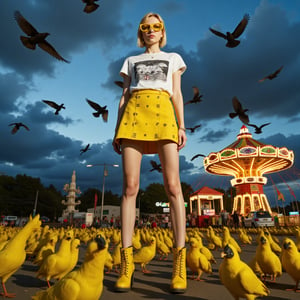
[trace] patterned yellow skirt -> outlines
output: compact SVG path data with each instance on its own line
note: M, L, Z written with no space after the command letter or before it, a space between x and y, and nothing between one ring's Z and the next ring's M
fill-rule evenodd
M116 139L128 139L132 140L143 141L143 154L152 154L157 153L157 141L162 140L169 140L178 143L178 129L174 109L169 95L166 91L151 90L147 89L147 90L134 91L131 96L124 110L116 135Z

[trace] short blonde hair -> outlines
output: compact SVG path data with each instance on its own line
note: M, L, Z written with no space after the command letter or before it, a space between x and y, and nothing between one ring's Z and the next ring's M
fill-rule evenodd
M159 14L151 12L149 12L142 18L139 24L137 35L137 43L138 47L142 48L145 47L145 43L143 39L143 34L141 30L140 29L140 24L144 23L145 22L147 18L154 17L158 19L163 25L163 27L162 31L163 35L159 43L159 47L161 48L165 46L167 42L166 31L164 22L162 18Z

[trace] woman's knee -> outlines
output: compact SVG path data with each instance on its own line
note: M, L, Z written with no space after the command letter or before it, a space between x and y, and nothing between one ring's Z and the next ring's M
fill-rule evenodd
M177 198L177 196L181 194L181 186L180 182L175 181L173 182L169 182L165 184L166 193L170 196L173 197Z
M131 197L136 196L139 190L139 182L136 180L129 180L124 183L124 185L123 192L126 197Z

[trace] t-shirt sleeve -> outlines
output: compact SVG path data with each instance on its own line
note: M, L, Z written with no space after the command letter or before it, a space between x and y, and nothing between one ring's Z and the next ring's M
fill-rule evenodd
M120 71L120 74L123 78L125 74L126 75L130 77L131 77L131 72L129 64L130 64L129 59L130 58L126 58Z
M184 61L180 55L176 53L175 52L174 59L174 64L173 73L179 70L181 70L182 73L184 73L187 67Z

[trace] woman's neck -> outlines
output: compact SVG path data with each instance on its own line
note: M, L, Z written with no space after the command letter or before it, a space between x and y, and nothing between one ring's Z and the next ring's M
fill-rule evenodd
M152 53L150 54L155 53L161 52L160 48L156 45L154 45L152 46L146 47L145 52L146 53Z

